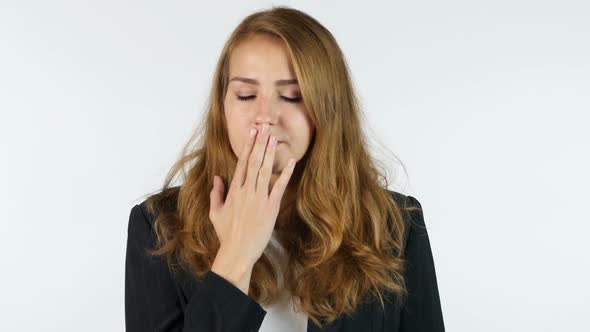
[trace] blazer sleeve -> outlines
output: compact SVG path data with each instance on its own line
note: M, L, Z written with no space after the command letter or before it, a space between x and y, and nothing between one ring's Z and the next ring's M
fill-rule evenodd
M145 332L150 331L165 332L172 331L193 332L258 331L267 312L255 301L230 282L210 270L203 280L199 280L198 285L189 296L186 306L181 305L180 288L169 270L163 258L149 256L146 250L152 248L155 243L155 233L153 232L151 215L140 205L135 205L130 212L128 227L125 266L125 325L128 332Z
M443 332L445 331L434 262L421 204L416 198L408 195L408 203L421 209L417 211L411 211L409 221L410 221L409 230L405 251L408 267L406 274L406 285L408 292L408 298L400 314L400 331L405 332L418 332L422 331L427 332Z

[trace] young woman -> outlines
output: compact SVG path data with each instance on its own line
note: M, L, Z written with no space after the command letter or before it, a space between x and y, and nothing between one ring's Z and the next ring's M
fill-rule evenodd
M235 29L223 49L216 68L206 118L185 147L183 155L169 173L161 190L133 208L129 217L125 283L126 330L133 331L444 331L444 327L432 254L420 204L414 197L387 190L387 181L370 156L360 122L361 113L343 55L331 33L317 21L303 12L285 7L275 7L247 16ZM178 174L183 176L181 186L170 186Z

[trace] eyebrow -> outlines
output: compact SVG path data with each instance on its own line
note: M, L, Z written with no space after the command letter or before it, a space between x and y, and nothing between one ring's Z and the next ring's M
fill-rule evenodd
M239 81L245 83L256 85L260 84L258 80L250 78L236 76L229 80L232 81ZM298 84L298 83L297 79L283 79L275 81L275 85L278 86L289 85Z

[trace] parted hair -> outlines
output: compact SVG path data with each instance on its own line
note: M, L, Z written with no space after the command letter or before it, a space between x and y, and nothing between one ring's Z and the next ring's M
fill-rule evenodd
M355 93L345 58L333 35L315 19L302 11L284 6L275 6L251 14L243 19L231 34L223 48L215 68L212 85L203 118L184 146L180 156L168 172L162 188L145 199L148 210L155 216L154 229L157 239L155 247L149 250L149 254L165 258L169 269L183 268L196 278L203 278L210 269L220 244L209 217L210 196L214 174L222 177L225 188L229 188L237 162L237 156L232 152L223 110L223 102L228 85L229 61L232 50L242 41L255 34L267 34L281 39L287 47L306 108L316 130L303 160L298 162L290 180L295 183L295 200L279 213L281 219L289 220L277 233L288 254L288 261L284 273L284 286L298 301L298 306L318 325L331 322L341 315L352 314L359 303L377 298L383 308L385 299L401 304L407 297L404 276L406 269L403 247L405 227L404 216L405 207L397 202L387 189L388 181L380 164L368 151L367 140L362 130L360 104ZM276 267L265 251L253 267L249 295L260 304L271 304L278 300L281 292ZM177 177L183 182L177 186L171 185Z

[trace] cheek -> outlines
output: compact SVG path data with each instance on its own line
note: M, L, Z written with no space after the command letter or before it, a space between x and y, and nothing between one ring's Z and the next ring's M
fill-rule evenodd
M298 116L290 121L294 124L292 130L296 133L298 142L304 145L308 145L311 140L313 133L313 127L310 122L308 118L302 113L296 115Z
M235 129L229 128L229 138L232 149L236 155L237 156L239 156L239 154L243 145L243 143L241 139L240 138L239 133Z
M237 157L240 155L242 150L246 143L247 137L247 130L248 122L245 118L237 116L239 114L233 110L225 108L225 118L227 125L227 129L230 142L232 148Z

